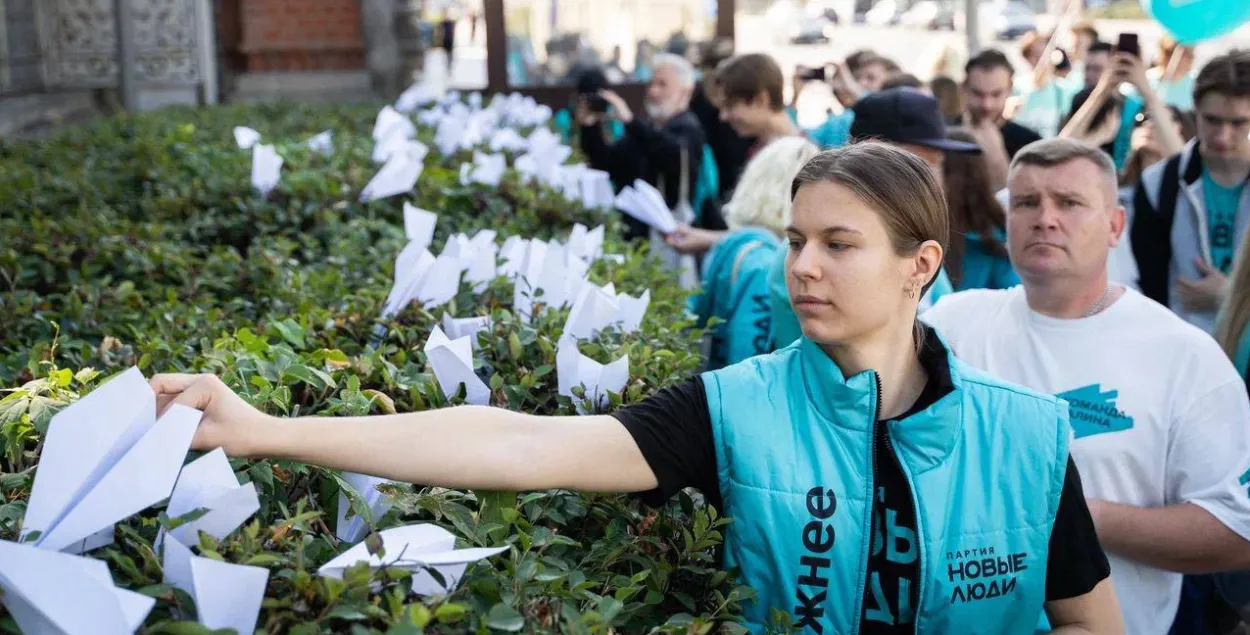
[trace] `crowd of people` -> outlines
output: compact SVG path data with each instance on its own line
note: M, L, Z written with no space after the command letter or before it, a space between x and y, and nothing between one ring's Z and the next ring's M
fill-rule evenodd
M1005 53L990 48L967 59L961 78L940 75L924 83L876 52L862 51L827 69L802 69L788 93L782 68L767 54L733 55L723 42L691 60L671 51L652 56L644 112L636 112L601 78L590 75L571 104L571 128L591 166L608 172L619 189L639 178L653 184L686 222L667 236L627 217L631 237L698 260L702 279L689 307L703 323L715 319L706 372L607 415L548 419L494 408L471 407L342 421L272 419L253 410L211 376L157 376L152 384L167 399L206 410L195 447L225 447L232 456L276 456L422 484L495 490L553 488L638 493L652 505L689 486L731 518L720 558L758 593L744 616L757 633L783 620L814 633L1230 633L1250 611L1250 52L1225 52L1193 71L1193 50L1166 41L1154 59L1104 43L1091 25L1080 25L1071 52L1047 46L1051 38L1033 35L1021 42L1034 73L1020 79ZM817 128L801 129L793 112L796 95L811 81L827 81L836 102Z

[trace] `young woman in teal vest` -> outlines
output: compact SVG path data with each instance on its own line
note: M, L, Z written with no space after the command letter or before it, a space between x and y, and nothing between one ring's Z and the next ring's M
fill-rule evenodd
M222 447L232 456L283 458L415 483L482 490L571 489L602 492L638 492L657 502L686 487L697 487L733 521L725 533L724 564L758 592L743 618L754 633L785 624L815 635L899 633L968 634L1030 634L1046 616L1055 633L1123 633L1120 613L1067 445L1071 435L1065 403L983 375L953 358L937 335L916 320L918 299L940 268L948 228L944 198L929 167L905 151L873 142L817 154L793 180L788 266L790 290L804 336L790 347L690 379L610 415L547 418L478 405L377 417L277 419L254 410L213 376L161 375L151 381L163 404L172 401L205 411L193 445L198 449Z

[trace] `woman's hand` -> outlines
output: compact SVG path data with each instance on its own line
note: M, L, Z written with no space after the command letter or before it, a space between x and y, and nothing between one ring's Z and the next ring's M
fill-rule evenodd
M633 119L633 115L632 111L623 99L617 94L610 90L605 90L600 94L606 100L610 107L609 111L611 116L625 124L629 124Z
M265 435L279 424L276 418L262 413L239 397L216 376L211 374L163 374L152 377L150 384L157 396L158 413L162 413L173 403L194 408L204 413L192 443L192 450L211 450L221 446L229 456L243 458L259 455Z

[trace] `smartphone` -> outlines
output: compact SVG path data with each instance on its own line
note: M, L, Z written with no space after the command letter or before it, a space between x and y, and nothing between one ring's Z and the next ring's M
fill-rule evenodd
M1133 55L1134 56L1140 58L1141 54L1138 36L1136 33L1121 33L1118 38L1116 46L1117 51Z
M600 94L595 93L586 95L588 106L591 112L602 114L608 112L609 105L606 99Z
M796 69L796 74L801 80L808 81L829 81L828 66L812 67L798 66Z

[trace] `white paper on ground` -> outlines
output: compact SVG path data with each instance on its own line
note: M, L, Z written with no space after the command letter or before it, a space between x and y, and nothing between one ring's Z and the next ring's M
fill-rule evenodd
M450 399L458 390L461 383L465 384L466 390L465 403L476 405L489 405L490 389L473 371L472 346L468 335L454 340L449 339L439 326L435 326L423 350L446 398Z
M423 161L428 153L428 147L422 142L404 137L400 134L396 133L377 142L374 147L371 158L374 163L384 163L401 154L406 155L411 159L419 162Z
M262 138L259 132L249 127L237 126L233 130L233 134L237 144L240 149L250 149Z
M169 535L185 544L198 544L198 532L202 531L219 540L223 539L259 510L259 502L254 482L240 485L223 450L219 448L197 459L183 468L171 495L166 512L172 519L199 509L208 509L208 513L195 520L175 528Z
M561 335L578 339L592 338L601 330L612 324L618 317L621 307L615 295L608 289L592 284L585 284L574 303Z
M617 295L617 300L620 306L620 311L618 315L618 328L625 333L637 331L640 327L650 302L650 290L646 289L638 298L621 293Z
M514 283L514 309L523 320L527 322L533 318L535 302L539 303L549 308L560 308L568 302L568 291L571 286L584 280L584 272L577 272L575 265L581 261L568 259L566 249L555 240L548 244L535 240L530 242L528 253L524 264Z
M194 555L190 549L177 540L166 540L164 547L163 562L165 583L188 593L195 601L199 623L211 629L234 629L242 635L248 635L254 632L270 572L266 568L228 563Z
M251 176L252 187L266 197L276 186L280 180L282 166L284 161L272 145L259 144L253 146L253 160Z
M3 591L3 602L22 631L29 634L102 635L130 635L138 629L155 603L155 599L115 587L104 561L51 551L6 541L0 541L0 587Z
M575 396L571 389L580 385L584 387L585 395L597 408L606 405L608 392L622 392L629 378L629 359L627 355L605 365L588 358L578 350L576 339L562 335L557 345L557 373L558 393L573 399L580 414L587 414L581 399Z
M506 159L503 155L495 153L487 154L476 152L472 164L461 164L461 184L467 184L471 182L485 184L497 187L506 168Z
M471 347L475 349L477 345L477 332L490 329L490 316L485 316L465 318L452 318L448 313L444 312L442 317L441 324L444 333L451 341L466 337L470 339Z
M491 136L488 143L490 149L494 152L508 151L513 152L523 151L527 149L528 145L528 141L517 133L515 129L509 128L502 128L495 131Z
M360 196L361 202L367 202L409 192L413 189L423 169L422 161L415 160L405 153L397 153L386 163L366 186Z
M376 487L393 482L378 477L355 473L344 473L342 477L362 498L368 507L370 514L375 522L383 516L392 506L390 500ZM348 520L347 516L350 509L350 499L340 492L337 512L336 537L345 542L353 543L363 539L369 528L364 518L357 513Z
M605 230L603 225L597 226L594 230L589 230L578 222L570 233L568 244L570 255L591 263L601 256Z
M308 139L306 142L307 147L313 151L318 152L324 155L331 155L334 153L333 134L331 130L326 130Z
M443 595L456 588L468 564L505 552L508 547L455 549L455 537L442 528L427 524L415 524L383 530L378 534L382 539L384 555L380 557L370 554L365 543L359 543L321 567L317 572L322 576L341 579L345 570L359 562L367 562L373 570L385 566L414 572L412 591L420 595ZM427 567L437 569L447 584L440 584L426 571Z
M403 208L405 232L409 241L418 243L421 249L427 249L432 242L434 233L438 218L437 214L416 207L405 201Z
M409 118L388 105L381 109L376 119L372 134L375 141L380 141L397 134L405 138L413 138L416 133L416 128Z

